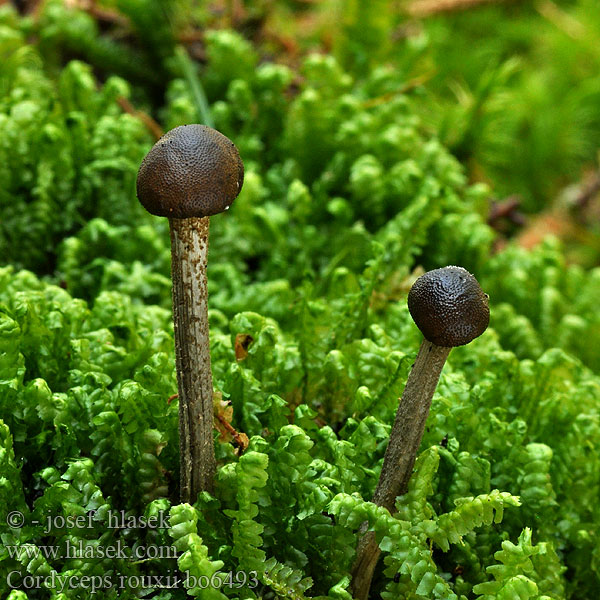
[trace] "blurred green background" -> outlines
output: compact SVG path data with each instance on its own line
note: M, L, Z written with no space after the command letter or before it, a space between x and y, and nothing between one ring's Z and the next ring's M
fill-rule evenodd
M381 95L380 102L386 102L394 92L409 94L420 117L465 166L472 182L485 181L494 190L490 212L491 224L505 237L520 236L525 247L536 245L547 232L565 240L568 260L592 267L600 262L599 200L600 78L600 11L596 0L269 0L219 0L203 2L188 0L49 0L12 2L29 18L28 34L36 37L48 67L58 68L69 58L80 58L94 65L99 78L118 73L134 84L134 105L159 120L169 80L183 71L190 56L194 73L209 61L204 30L228 28L235 29L258 50L258 62L271 61L296 68L308 52L325 52L337 58L343 68L358 79L386 66L395 70L401 85ZM203 83L209 102L218 99L227 89L209 76ZM237 65L240 70L254 68L257 62ZM175 48L185 48L185 59Z

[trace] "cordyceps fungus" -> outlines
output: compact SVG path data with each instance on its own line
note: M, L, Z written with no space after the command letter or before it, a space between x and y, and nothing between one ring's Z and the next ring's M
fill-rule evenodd
M201 490L212 490L215 467L213 436L213 392L209 345L206 272L208 248L209 217L229 208L242 187L244 172L243 164L238 151L233 142L217 131L204 125L194 124L174 128L158 140L143 160L137 176L137 196L143 206L152 214L169 218L171 238L174 325L179 404L180 464L180 493L182 501L193 503Z
M391 432L378 484L373 497L373 502L394 512L396 498L406 493L409 481L423 434L433 395L443 367L452 347L465 345L483 333L489 324L488 296L484 293L475 277L461 267L449 266L427 272L416 280L408 294L408 308L413 319L425 337L422 343L406 384ZM364 600L368 597L370 583L380 552L373 532L368 532L361 539L353 569L352 589L355 597Z

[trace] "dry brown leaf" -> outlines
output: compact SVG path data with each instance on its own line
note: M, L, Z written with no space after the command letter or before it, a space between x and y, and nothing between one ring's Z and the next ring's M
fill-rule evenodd
M252 336L248 334L238 333L236 336L234 346L235 356L237 361L242 361L247 357L248 353L248 349L250 345L254 340Z
M223 400L220 392L215 392L213 397L214 415L215 418L214 423L215 427L219 433L219 441L223 443L228 443L232 442L236 447L237 454L241 454L247 449L249 442L249 438L245 433L237 431L231 424L233 417L233 408L230 401Z

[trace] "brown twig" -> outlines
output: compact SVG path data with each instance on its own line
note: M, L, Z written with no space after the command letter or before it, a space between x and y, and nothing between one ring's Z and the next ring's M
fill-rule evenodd
M416 0L409 4L406 10L410 16L421 18L432 16L443 13L461 11L480 7L485 5L504 2L506 0Z
M124 111L142 121L143 123L157 141L163 134L163 131L159 124L148 114L142 111L137 110L125 96L120 96L116 99L118 103Z
M585 233L586 224L597 222L598 207L594 201L600 194L600 170L586 174L579 182L569 185L559 193L543 212L531 216L527 225L520 233L517 239L519 244L526 248L532 248L538 244L550 234L563 240L576 239L585 239L589 233Z
M187 30L180 32L177 36L178 41L185 44L200 42L204 41L204 32L200 30L196 29L187 29Z
M526 218L524 214L517 210L521 204L521 199L519 195L514 194L501 201L493 201L490 208L490 212L487 221L490 226L494 227L500 219L506 219L516 225L522 226L526 224Z
M245 433L240 433L227 421L226 417L221 414L217 413L215 415L218 420L223 427L232 437L235 444L240 450L242 452L244 452L248 446L248 437Z
M95 0L65 0L65 5L69 8L77 9L88 13L98 21L130 28L130 22L128 18L116 11L100 7L97 5Z
M594 197L600 193L600 170L592 175L589 179L582 184L576 196L573 201L573 206L579 209L584 209L594 198Z

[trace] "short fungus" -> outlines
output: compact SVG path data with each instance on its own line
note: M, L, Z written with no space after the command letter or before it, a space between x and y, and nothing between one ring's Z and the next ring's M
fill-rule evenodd
M228 209L238 194L243 184L244 168L237 148L226 136L207 126L192 124L174 128L159 139L142 161L137 178L137 196L142 205L152 214L169 218L171 237L174 327L179 403L180 463L180 501L193 503L201 490L212 490L215 468L213 433L213 393L209 341L206 270L208 249L209 217Z
M408 294L408 308L413 319L425 337L421 345L407 381L390 435L379 480L373 498L374 503L394 512L396 498L406 493L430 409L432 399L443 367L452 347L467 344L485 331L489 323L488 297L482 290L475 277L461 267L450 266L427 272L416 280ZM362 600L367 599L372 576L380 553L374 534L370 532L364 535L360 541L353 569L353 596Z

